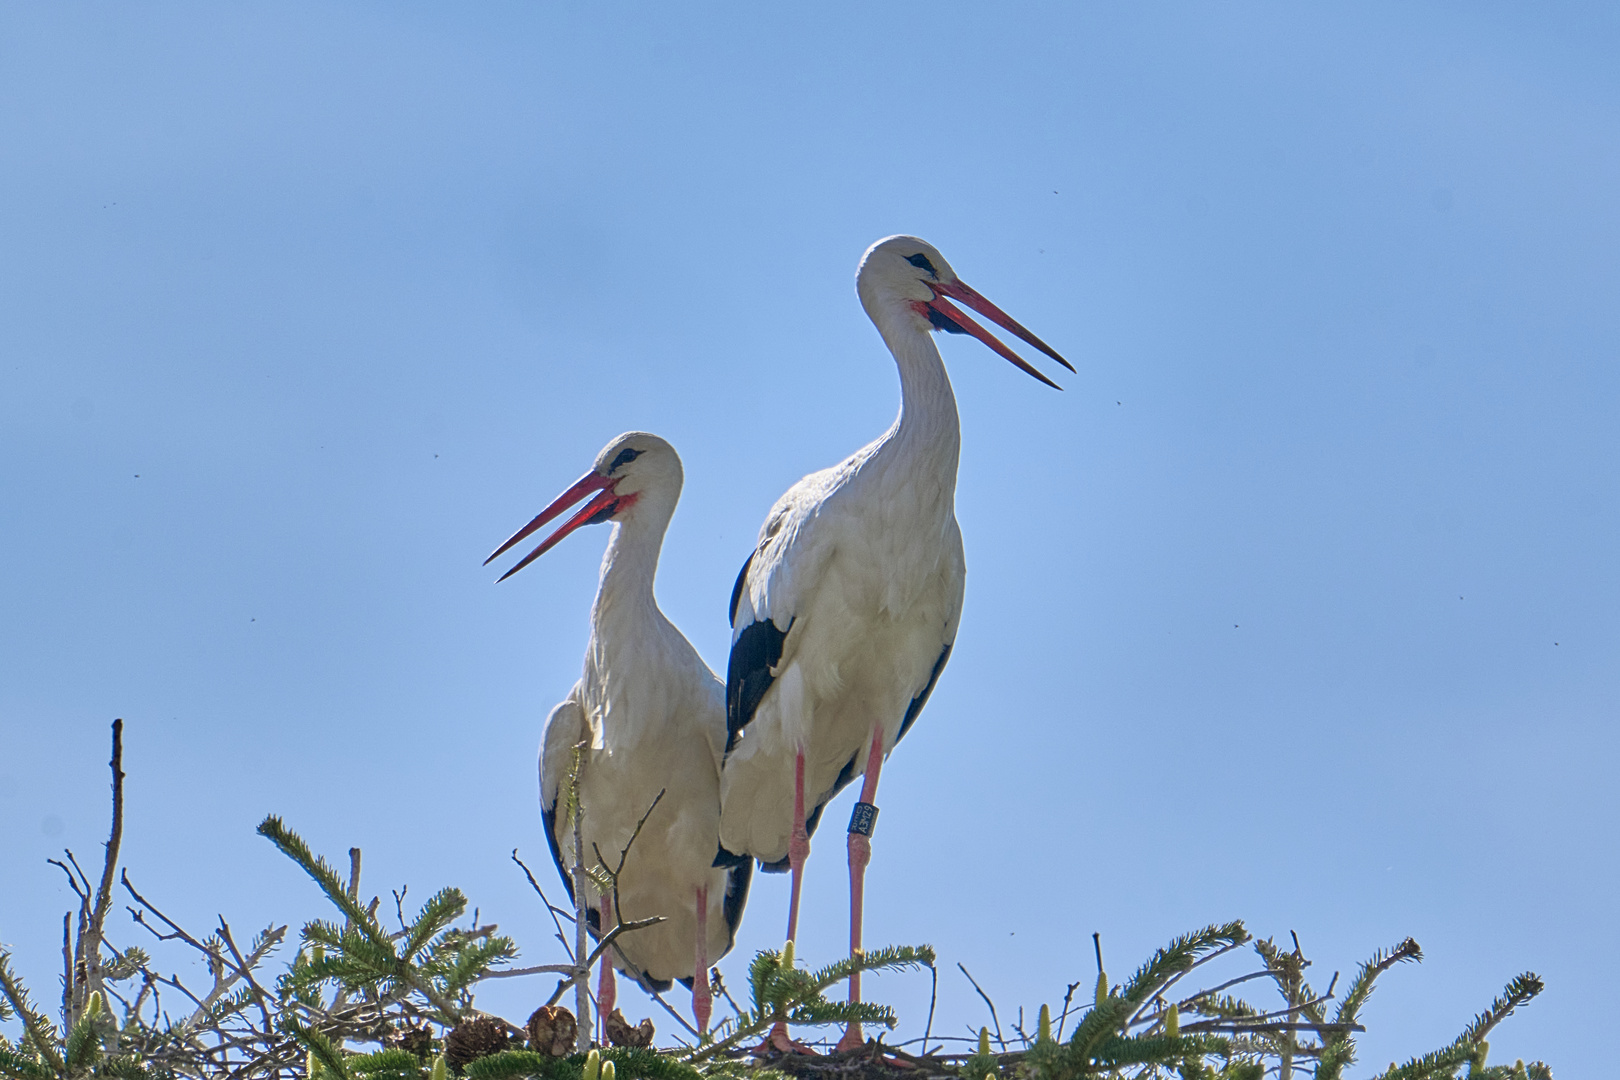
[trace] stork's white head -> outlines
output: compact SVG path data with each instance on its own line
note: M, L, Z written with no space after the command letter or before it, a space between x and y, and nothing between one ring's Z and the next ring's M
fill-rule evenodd
M924 333L935 330L972 335L1021 369L1050 386L1061 389L948 300L953 297L1059 362L1070 371L1075 370L1062 356L964 282L936 248L915 236L895 235L874 243L863 256L857 275L857 292L870 317L882 328L887 314L893 313L912 320L912 329Z
M645 516L667 522L678 500L683 482L683 471L679 457L671 445L659 436L642 432L628 432L613 439L597 456L593 468L498 548L486 561L485 565L588 496L590 500L537 547L497 580L504 580L555 546L566 536L581 527L610 521L625 522Z
M667 500L671 504L678 500L684 478L681 462L673 447L660 436L644 432L627 432L613 439L597 456L593 471L610 482L617 501L613 513L603 520L617 519L644 495L649 499Z
M933 299L935 286L943 282L955 283L958 279L955 271L936 248L917 237L897 235L875 242L863 256L857 274L857 290L865 304L891 299L925 303Z

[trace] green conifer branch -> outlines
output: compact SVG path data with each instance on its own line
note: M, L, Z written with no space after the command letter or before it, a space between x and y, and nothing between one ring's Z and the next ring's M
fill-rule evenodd
M137 1058L129 1056L113 1056L105 1059L97 1072L97 1076L117 1078L115 1080L152 1080L152 1074Z
M1134 1006L1140 1006L1162 990L1171 979L1192 969L1200 958L1225 948L1242 944L1251 938L1240 920L1223 924L1214 924L1199 931L1178 937L1142 965L1126 982L1120 995Z
M14 1049L0 1040L0 1076L22 1080L56 1080L57 1074L51 1071L39 1058L23 1054L20 1050Z
M367 1080L419 1080L422 1070L421 1063L416 1055L398 1048L387 1048L370 1053L350 1056L345 1063L349 1072Z
M293 1013L287 1012L281 1016L281 1026L284 1032L307 1050L326 1072L330 1072L335 1080L350 1080L343 1055L325 1034L313 1026L304 1024Z
M797 1005L786 1012L785 1017L788 1023L798 1025L815 1025L846 1024L852 1021L868 1024L881 1024L892 1030L898 1025L898 1018L892 1007L872 1002L827 1001L824 997Z
M15 1016L22 1019L26 1033L26 1040L53 1074L59 1075L65 1072L64 1062L55 1049L58 1039L56 1027L35 1009L24 986L11 970L9 953L0 952L0 992Z
M1157 1064L1204 1055L1229 1056L1230 1040L1217 1036L1197 1034L1185 1036L1147 1035L1133 1037L1116 1035L1101 1042L1094 1051L1093 1058L1097 1068L1115 1069L1138 1064Z
M900 970L914 970L926 967L932 968L936 961L936 953L930 945L916 946L888 946L851 956L832 963L808 975L808 981L824 988L847 978L857 971Z
M761 950L748 968L753 1007L737 1021L735 1028L723 1038L695 1050L685 1060L689 1065L710 1059L780 1022L790 1024L818 1024L846 1023L851 1020L895 1026L897 1021L891 1009L869 1003L827 1002L823 992L856 971L871 971L932 966L936 958L931 946L888 947L850 956L811 973L796 966L780 952Z
M562 1058L525 1050L507 1050L474 1060L465 1066L464 1075L471 1080L583 1080L586 1055L577 1054ZM646 1048L614 1047L599 1050L600 1061L614 1063L618 1080L701 1080L703 1073L664 1054ZM754 1080L766 1080L756 1075Z
M1362 965L1335 1014L1334 1021L1342 1023L1353 1023L1357 1021L1360 1010L1373 991L1375 980L1384 972L1401 962L1421 962L1423 958L1421 948L1415 940L1409 937L1388 951L1380 950L1368 961Z
M286 827L276 815L268 815L255 830L270 841L309 874L334 905L342 912L349 923L358 928L372 941L391 952L392 946L387 934L372 914L351 896L337 873L324 858L314 854L303 839Z
M573 1058L556 1058L548 1054L525 1050L507 1050L474 1060L464 1067L464 1075L472 1080L521 1080L525 1078L541 1078L545 1080L565 1080L570 1077L580 1077L583 1071L581 1067L573 1064ZM584 1056L574 1055L582 1061Z
M1258 1009L1246 1002L1231 995L1199 995L1180 1003L1180 1008L1187 1012L1214 1018L1235 1019L1254 1017L1261 1013Z
M102 1056L101 1036L104 1025L102 1015L93 1016L86 1014L73 1026L65 1042L64 1060L68 1073L81 1074L90 1070Z
M495 937L457 951L448 964L443 965L442 972L436 972L436 977L446 996L453 996L461 993L486 974L488 970L495 962L513 959L517 952L515 945L507 938Z
M1458 1038L1457 1043L1476 1044L1486 1038L1492 1029L1515 1010L1531 1001L1544 990L1544 982L1533 972L1525 972L1511 980L1502 994L1495 999L1490 1007L1475 1018Z
M417 918L408 929L400 950L402 955L413 956L423 948L464 913L467 905L466 898L459 889L445 887L429 899L420 910Z
M1449 1080L1462 1065L1478 1063L1482 1045L1490 1031L1517 1008L1527 1003L1543 991L1545 985L1537 975L1527 972L1514 978L1486 1010L1478 1015L1450 1045L1385 1072L1378 1080L1423 1080L1428 1077L1445 1077ZM1513 1076L1512 1070L1496 1073L1497 1068L1508 1068L1504 1066L1470 1070L1473 1076ZM1538 1062L1538 1066L1545 1071L1545 1066Z
M1401 962L1420 962L1423 958L1421 948L1415 940L1409 937L1389 950L1379 950L1362 965L1334 1014L1335 1023L1355 1024L1358 1019L1360 1010L1372 993L1377 977ZM1336 1031L1323 1037L1324 1048L1316 1070L1316 1080L1340 1080L1344 1068L1355 1061L1355 1044L1350 1031Z

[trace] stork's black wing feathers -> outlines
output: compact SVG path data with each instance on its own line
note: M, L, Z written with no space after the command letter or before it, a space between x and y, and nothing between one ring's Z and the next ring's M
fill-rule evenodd
M550 850L561 880L564 885L570 904L574 903L574 893L572 879L563 862L559 844L555 834L556 814L556 801L548 807L542 806L542 819ZM600 911L587 905L587 927L593 936L600 936Z
M952 643L946 643L932 670L928 681L923 689L910 703L897 735L896 743L903 738L922 710L929 698L945 666L952 649Z
M733 942L742 917L750 887L753 870L752 861L745 860L741 865L731 869L727 876L727 886L723 906L723 914Z
M556 816L556 800L548 806L543 804L541 810L544 830L553 859L571 904L574 897L571 879L564 865L558 841L555 834Z
M728 620L730 625L735 628L737 610L754 553L751 553L738 574L730 600Z
M742 729L751 721L760 702L775 679L771 669L780 661L787 631L779 628L768 618L748 625L738 636L730 652L727 681L727 753L733 748Z

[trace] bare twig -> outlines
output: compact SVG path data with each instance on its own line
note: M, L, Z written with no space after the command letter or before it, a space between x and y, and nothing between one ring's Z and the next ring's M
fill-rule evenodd
M100 956L106 917L110 908L115 871L120 850L123 825L123 784L125 777L122 767L122 743L123 719L114 719L112 726L112 756L109 764L112 774L112 821L108 840L105 846L104 867L79 960L87 966L88 983L85 996L102 988Z
M205 1020L214 1004L268 954L284 937L287 927L284 926L267 934L257 947L247 956L240 967L229 967L215 950L210 954L218 958L218 966L215 970L215 982L213 987L202 1001L198 1002L198 1009L174 1031L175 1038L183 1040ZM176 981L171 982L196 1000L194 996Z
M473 983L489 980L521 977L538 974L572 974L576 969L576 965L569 963L544 965L513 969L504 969L500 971L487 972L472 980Z
M574 863L572 872L575 904L575 940L573 954L576 966L573 978L575 986L577 1033L576 1050L580 1053L588 1052L592 1028L590 1008L591 998L588 985L590 968L586 960L587 941L584 852L582 823L584 808L579 797L580 783L588 744L582 741L574 747L574 758L570 779L570 802L573 813L572 829L573 833Z
M696 1040L701 1040L701 1033L691 1024L663 997L661 993L644 981L637 979L644 990L661 1006Z
M1002 1035L994 1003L973 978L964 965L958 962L957 966L988 1006L995 1029L996 1038L1004 1053L1007 1048L1005 1040Z
M1212 998L1221 991L1242 983L1256 979L1269 977L1272 973L1268 971L1261 971L1251 973L1231 979L1214 987L1189 996L1178 1003L1182 1007L1204 998Z
M556 932L555 935L571 962L575 959L573 946L566 936L561 925L561 920L565 919L572 924L574 919L572 914L554 905L544 893L533 874L518 854L518 850L514 848L510 857L522 870L531 887L539 898L552 918Z
M159 940L168 940L179 939L206 955L210 953L208 947L187 932L138 892L133 886L126 871L121 874L121 883L135 900L143 907L165 923L173 931L168 934L162 934L145 921L143 913L133 908L127 908L135 921L150 931Z
M622 916L622 910L619 886L619 880L629 853L645 824L664 796L667 789L661 789L642 816L619 855L617 866L610 870L602 856L600 850L593 841L592 847L599 864L608 875L612 885L612 915L616 925ZM615 950L622 957L622 952L616 946ZM652 992L650 987L643 983L644 988Z
M1332 999L1332 995L1325 994L1308 1001L1270 1012L1252 1016L1215 1018L1205 1021L1195 1021L1181 1024L1181 1031L1196 1031L1228 1024L1240 1025L1262 1023L1297 1012L1305 1008L1325 1002ZM1152 1023L1163 1017L1163 1009L1144 1018L1143 1022ZM1324 1025L1319 1022L1302 1022L1303 1027L1320 1027Z
M407 925L403 913L403 901L408 892L408 883L399 890L391 890L396 905L396 917L401 929L401 936L407 932Z
M63 967L62 1012L64 1024L71 1025L75 992L75 977L71 936L71 913L64 913L62 944Z
M930 1002L923 1040L922 1050L925 1057L928 1051L928 1043L935 1009L937 994L937 967L931 963L929 967L931 979Z
M236 968L241 973L253 993L255 1002L260 1011L265 1030L269 1030L272 1026L269 1003L265 991L252 976L252 966L245 959L235 943L226 919L220 914L219 921L221 938L230 951L236 963Z
M606 934L601 937L594 951L588 954L583 965L556 965L557 970L577 974L582 968L587 973L607 950L614 946L620 935L664 922L666 917L656 916L651 918L628 923L618 923ZM549 1006L555 1004L573 981L573 978L561 984L545 1004Z
M359 901L359 884L361 871L362 853L360 847L351 847L348 852L350 860L350 873L347 888L347 893L351 901L358 905ZM347 919L346 924L346 931L353 930L354 926L352 919Z
M711 983L712 989L719 993L733 1009L739 1020L743 1015L743 1011L729 993L717 967L712 972Z
M1056 1037L1057 1042L1061 1042L1066 1019L1070 1011L1073 995L1081 983L1076 982L1068 984L1064 998L1063 1007L1059 1019Z

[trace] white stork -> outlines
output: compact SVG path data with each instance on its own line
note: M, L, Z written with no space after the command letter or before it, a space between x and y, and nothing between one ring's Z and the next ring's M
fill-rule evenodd
M900 415L885 433L841 463L801 479L773 506L731 596L732 645L727 680L727 750L722 771L721 864L737 864L752 856L768 871L792 870L787 939L795 937L803 865L824 805L857 776L865 778L848 834L851 952L861 948L862 886L877 809L874 803L881 763L919 715L951 652L963 598L965 562L953 505L960 441L956 401L931 330L971 334L1033 377L1057 387L952 303L955 298L1064 365L1066 360L960 280L938 250L916 237L894 236L875 243L864 255L857 276L858 296L898 364L901 387ZM843 1049L862 1043L859 1025L851 1022L838 1046ZM851 979L850 1001L860 1001L859 973ZM778 1030L772 1040L786 1049L786 1032Z
M486 564L582 500L590 500L499 580L511 576L581 526L610 521L615 524L602 564L582 678L547 718L540 759L541 807L550 850L572 900L572 825L558 816L576 745L586 743L579 793L585 859L594 866L598 850L612 871L643 815L648 817L618 876L619 911L614 912L612 895L588 899L588 927L597 937L618 922L663 915L667 921L619 937L617 967L644 985L665 991L673 978L690 984L698 1028L705 1031L711 1011L708 966L731 948L746 898L752 866L713 867L719 823L719 765L726 736L724 687L685 637L661 612L654 597L654 580L663 537L682 490L683 470L675 450L659 436L634 431L615 438L599 454L592 469L492 554ZM597 998L603 1016L611 1012L616 994L611 966L605 956Z

